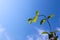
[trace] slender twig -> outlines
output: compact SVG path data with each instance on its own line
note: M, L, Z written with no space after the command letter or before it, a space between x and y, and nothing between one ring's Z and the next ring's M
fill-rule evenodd
M52 30L52 28L50 23L48 19L45 15L39 15L39 18L41 16L45 17L48 24L50 28L50 33Z

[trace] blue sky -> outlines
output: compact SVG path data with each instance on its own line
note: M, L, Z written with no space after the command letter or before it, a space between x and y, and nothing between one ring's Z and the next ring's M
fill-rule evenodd
M2 31L2 34L4 31L4 34L2 38L7 38L6 39L7 40L30 40L29 38L33 39L32 38L33 37L34 38L33 40L37 40L39 39L35 39L34 35L35 37L37 34L37 37L36 38L40 37L39 34L40 32L41 34L41 30L46 31L50 31L48 30L49 28L47 23L45 23L45 24L41 26L39 23L39 21L42 19L38 19L37 23L34 23L30 25L29 23L28 25L27 19L31 17L34 17L35 15L36 10L39 10L41 15L42 14L43 14L47 16L52 13L56 14L55 15L55 17L49 20L51 24L53 29L55 29L53 31L58 28L60 28L60 10L59 12L60 8L60 1L58 0L0 0L0 25L2 25L2 29L1 27ZM38 31L39 28L40 31ZM58 34L60 34L59 32ZM30 35L31 36L32 36L31 38ZM4 39L2 39L4 40L6 40ZM37 28L37 29L36 30L36 28ZM5 37L5 36L6 36L7 37ZM28 36L28 37L27 38L27 36ZM42 38L42 40L43 40L43 39Z

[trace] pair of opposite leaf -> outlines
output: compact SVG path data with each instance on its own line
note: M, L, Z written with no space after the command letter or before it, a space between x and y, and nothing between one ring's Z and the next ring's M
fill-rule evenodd
M39 14L39 11L36 11L36 14L34 18L29 18L28 21L30 25L32 22L36 22L38 18Z
M54 14L49 15L48 17L41 20L40 25L44 24L46 21L54 16Z
M32 22L36 22L39 16L39 11L36 11L36 16L33 18L29 18L28 21L30 25ZM41 25L45 23L46 19L45 17L44 19L42 19L40 23ZM53 17L55 15L53 14L50 15L46 18L49 19Z
M60 31L56 30L54 32L50 32L51 35L52 34ZM48 32L42 32L42 34L50 34Z

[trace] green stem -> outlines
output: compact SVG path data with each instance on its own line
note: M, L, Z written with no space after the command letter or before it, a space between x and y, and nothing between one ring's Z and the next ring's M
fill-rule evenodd
M45 17L50 28L50 33L52 30L52 28L50 23L48 19L45 15L39 15L39 18L41 16Z

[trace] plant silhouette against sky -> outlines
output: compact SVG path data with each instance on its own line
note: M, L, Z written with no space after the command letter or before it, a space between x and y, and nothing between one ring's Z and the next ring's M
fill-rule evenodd
M48 34L48 38L50 39L47 40L58 40L58 35L57 37L56 32L58 32L58 30L52 31L52 27L49 21L49 19L53 17L55 15L53 14L52 14L47 17L44 15L40 15L38 10L37 12L36 10L36 14L34 18L29 18L28 21L30 25L33 21L35 23L37 21L38 17L39 17L43 16L44 18L40 21L40 25L44 24L46 21L48 24L50 29L49 33L47 32L42 32L42 34Z

